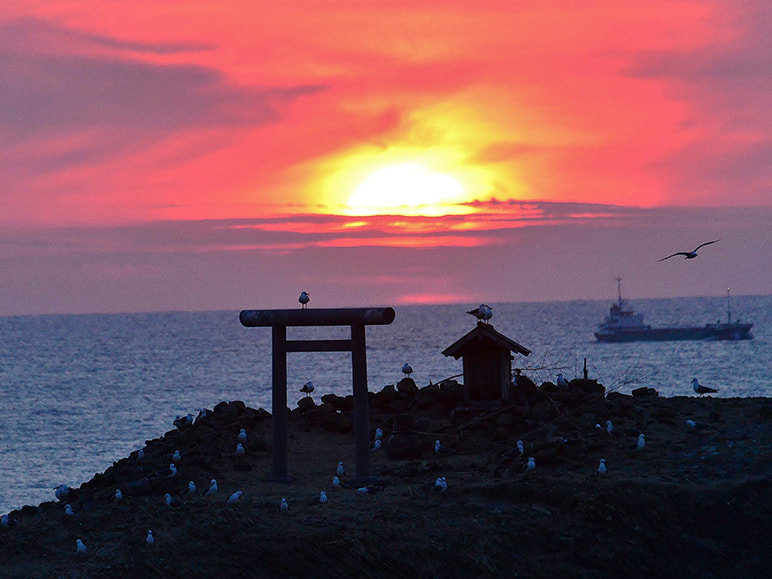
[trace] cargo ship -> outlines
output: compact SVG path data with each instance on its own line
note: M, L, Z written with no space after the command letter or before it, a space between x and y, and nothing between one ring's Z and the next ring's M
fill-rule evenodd
M610 311L594 334L597 341L602 342L661 341L692 340L743 340L752 338L750 331L754 323L733 322L731 316L729 290L727 290L727 322L708 323L703 326L683 326L654 328L644 322L643 314L634 312L632 308L628 307L622 298L621 289L621 278L616 278L618 286L618 301L611 306Z

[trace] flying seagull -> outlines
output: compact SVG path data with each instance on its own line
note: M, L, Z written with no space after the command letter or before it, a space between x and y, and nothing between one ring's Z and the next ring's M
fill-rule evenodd
M307 309L307 305L310 301L310 297L308 293L306 291L302 291L298 299L302 309Z
M701 247L718 242L719 240L714 240L702 244L698 246L693 250L689 252L677 252L673 254L659 260L657 261L663 261L672 257L679 255L685 255L684 259L692 259L697 257L697 252Z
M313 382L309 381L302 386L299 391L306 394L308 398L312 392L313 392L315 388L314 387Z
M714 393L718 391L718 390L700 384L697 378L693 378L692 383L693 388L696 393L701 395L708 393Z

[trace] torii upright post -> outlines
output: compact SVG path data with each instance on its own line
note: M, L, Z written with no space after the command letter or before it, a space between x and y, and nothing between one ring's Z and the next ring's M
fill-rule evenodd
M350 351L352 355L352 375L354 406L353 424L355 439L356 478L363 479L369 478L369 410L366 357L365 325L390 325L396 316L393 308L375 308L311 309L276 310L242 310L239 319L244 327L272 327L272 431L273 443L272 456L273 464L272 477L276 480L289 480L287 449L288 445L287 402L287 352L317 352ZM345 326L351 326L351 338L347 340L286 340L286 330L287 326Z

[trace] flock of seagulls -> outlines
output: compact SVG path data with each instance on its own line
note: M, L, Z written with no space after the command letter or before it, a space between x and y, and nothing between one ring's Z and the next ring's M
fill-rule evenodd
M481 303L478 308L466 312L487 323L492 317L492 307ZM659 260L663 261L679 255L684 255L684 259L692 259L697 257L697 251L703 247L720 241L714 240L702 244L688 252L677 252ZM339 461L331 481L332 488L341 488L341 479L345 474L345 467L343 461ZM247 429L241 428L237 438L236 454L241 455L245 454L245 444L247 440ZM68 500L71 490L65 483L54 488L55 498L63 502ZM437 456L444 457L454 454L456 450L445 446L437 439L434 445L434 451ZM697 378L693 378L692 383L694 392L700 395L718 392L718 390L700 384ZM170 477L177 476L178 470L175 464L183 460L180 450L175 450L172 456L173 462L169 464ZM193 424L194 418L190 415L175 418L174 424L180 429ZM217 479L211 479L209 486L201 496L212 496L218 492ZM436 478L434 489L443 492L448 490L446 476ZM226 504L231 505L240 501L244 491L238 490L227 497ZM376 428L373 451L382 446L383 432L382 428ZM646 437L642 432L638 437L634 452L640 452L646 447ZM83 555L87 553L87 548L82 539L76 538L76 555ZM380 491L382 487L365 487L357 488L357 494L374 494ZM306 309L310 299L308 292L302 291L298 299L302 309ZM527 471L533 471L537 468L535 458L530 456L523 468ZM597 468L597 474L604 475L608 472L605 458L601 458ZM168 493L163 496L168 507L180 506L179 502ZM314 390L314 384L310 381L301 387L299 391L309 396ZM516 440L517 456L524 457L525 447L522 440ZM0 520L1 526L12 526L16 522L6 514ZM569 383L562 374L557 374L557 383L558 387L568 387ZM148 530L144 543L149 546L154 544L155 540L152 530ZM112 497L113 502L123 501L123 492L116 488ZM319 495L318 502L323 504L329 502L327 492L322 490ZM605 422L605 432L610 435L614 433L614 428L610 419ZM405 363L402 368L402 372L408 378L413 371L409 363ZM73 516L74 512L70 503L66 503L64 510L65 516ZM283 512L290 510L286 498L281 498L280 509ZM188 482L188 493L197 493L197 487L193 480ZM141 448L137 453L137 460L143 460L144 452ZM696 427L696 423L691 420L686 420L687 427ZM596 430L601 430L600 424L596 424Z

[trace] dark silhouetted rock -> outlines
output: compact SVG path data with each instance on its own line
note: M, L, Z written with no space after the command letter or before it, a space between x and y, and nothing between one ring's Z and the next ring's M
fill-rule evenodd
M656 398L659 396L658 391L652 388L646 387L635 388L631 393L634 398Z
M422 450L421 438L416 434L409 432L395 432L386 439L386 451L388 457L396 459L414 459L421 458Z
M594 394L605 395L605 387L597 382L597 380L585 379L580 379L578 378L571 381L570 384L573 391L577 391L588 394Z
M402 393L411 394L416 394L419 390L413 379L409 378L403 378L398 382L397 387L398 392Z
M515 382L516 389L523 393L526 396L531 396L536 392L537 388L536 384L528 377L524 375L517 375Z
M299 410L301 414L304 414L311 409L315 407L314 399L310 397L303 397L298 401L297 405Z
M393 431L396 433L403 433L408 432L412 430L414 426L414 419L412 415L406 414L401 414L393 418Z
M561 392L557 385L551 382L545 382L538 388L543 392L549 393L551 394Z

